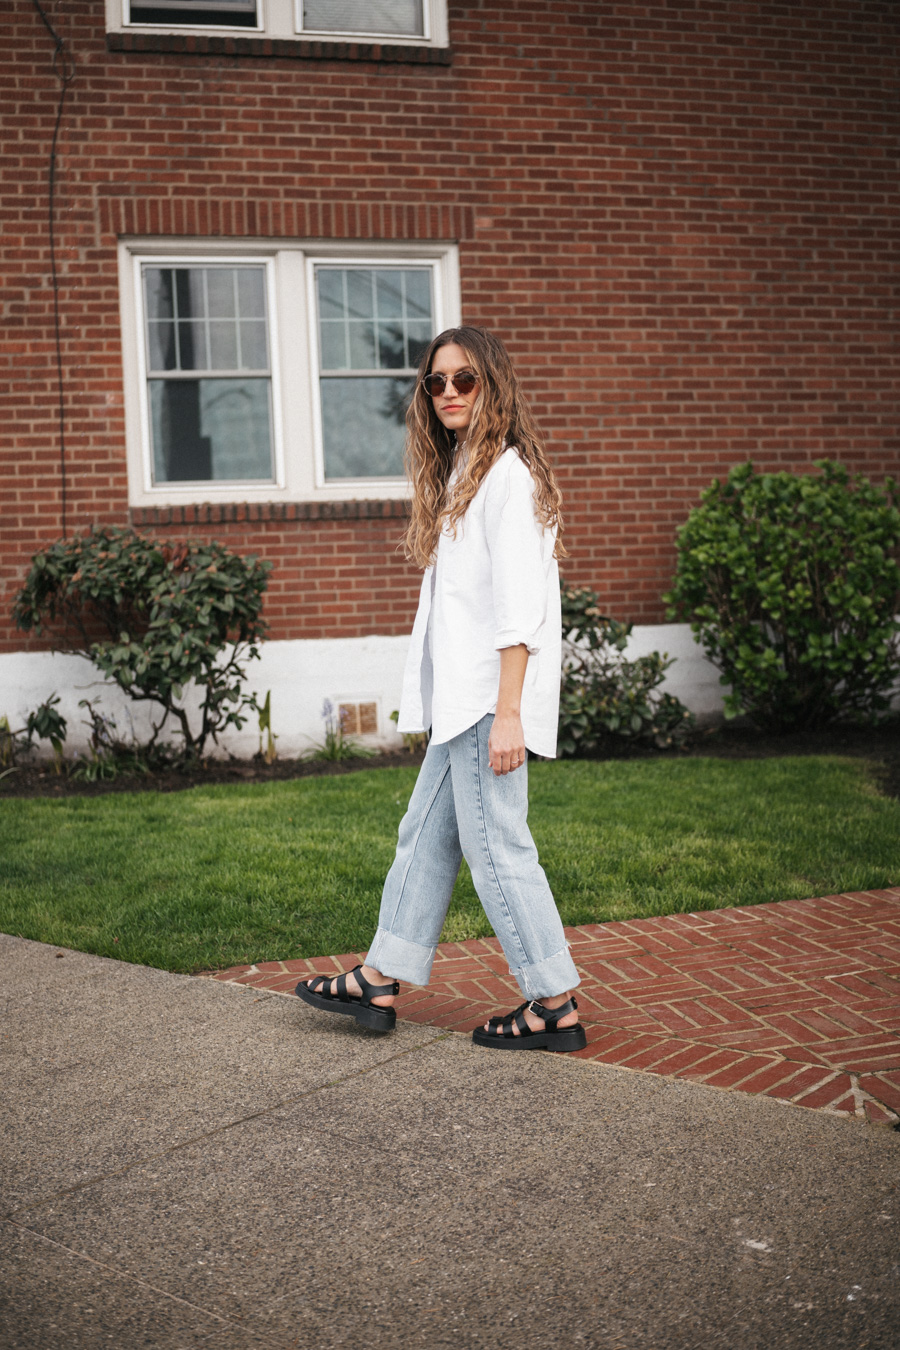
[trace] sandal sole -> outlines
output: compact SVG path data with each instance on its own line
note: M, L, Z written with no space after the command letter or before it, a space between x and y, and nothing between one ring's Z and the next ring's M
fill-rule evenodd
M321 994L311 990L302 980L296 987L295 993L303 1001L317 1010L344 1015L352 1016L357 1023L371 1030L385 1032L393 1030L396 1022L396 1011L392 1008L367 1007L358 1002L348 1003Z
M503 1037L487 1032L481 1027L475 1029L472 1034L473 1043L487 1047L508 1050L533 1050L542 1049L557 1053L569 1053L585 1048L586 1044L585 1030L579 1023L572 1027L562 1029L555 1032L538 1032L528 1036Z

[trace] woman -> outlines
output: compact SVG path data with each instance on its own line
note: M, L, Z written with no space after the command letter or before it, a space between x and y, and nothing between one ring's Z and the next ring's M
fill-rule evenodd
M377 930L364 964L336 979L318 976L297 985L297 995L316 1008L352 1015L363 1026L386 1031L394 1027L399 980L426 985L462 856L468 862L476 889L526 1001L514 1013L492 1019L472 1034L477 1044L506 1049L576 1050L586 1045L571 991L579 982L554 901L528 828L526 747L543 756L555 756L560 674L560 607L557 562L560 495L504 344L484 329L460 326L434 338L423 357L408 417L407 466L414 493L406 541L408 556L426 569L404 679L398 729L413 732L432 728L429 747L399 833L396 855L385 882Z

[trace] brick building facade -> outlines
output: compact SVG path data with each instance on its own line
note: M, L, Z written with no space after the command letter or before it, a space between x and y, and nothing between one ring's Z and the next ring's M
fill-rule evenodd
M96 522L132 523L155 536L216 538L274 561L266 611L276 643L403 639L412 618L418 579L397 551L404 506L388 429L384 462L354 458L367 396L400 390L422 324L463 320L493 327L507 339L548 439L567 501L568 577L597 589L608 612L643 625L659 625L674 560L674 532L710 478L751 457L761 466L803 470L827 455L877 479L900 472L897 375L898 7L890 0L603 0L344 3L222 0L218 11L65 0L43 4L72 64L56 144L54 211L65 423L65 522L63 508L47 181L60 92L52 36L32 0L13 0L2 54L3 426L0 453L0 654L38 652L7 621L11 598L36 547ZM187 449L167 442L174 398L200 400L205 423ZM216 310L213 290L246 284L243 309ZM245 418L223 432L210 409L220 395ZM401 342L358 356L374 330ZM179 268L192 296L172 311ZM187 351L205 323L206 363ZM177 468L187 450L201 454L201 470ZM344 356L326 355L331 341L348 343ZM430 313L414 300L428 282ZM350 292L366 290L362 319Z

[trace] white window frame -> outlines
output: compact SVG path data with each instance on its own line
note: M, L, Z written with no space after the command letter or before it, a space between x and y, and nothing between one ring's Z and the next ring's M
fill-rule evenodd
M107 32L121 33L138 32L165 34L194 34L260 35L270 38L291 39L301 42L321 41L378 42L388 45L399 45L445 47L449 45L447 0L423 0L424 35L407 35L391 33L328 30L304 31L302 27L302 0L258 0L256 26L230 26L206 24L167 24L163 22L152 24L131 22L131 7L153 8L152 0L140 7L135 0L105 0ZM215 9L215 0L210 0L209 9Z
M124 400L129 497L131 507L178 506L214 502L296 502L404 499L410 494L405 477L325 480L319 399L319 372L314 269L319 262L352 266L429 265L433 273L434 332L461 323L458 249L453 243L371 243L323 241L236 241L144 238L122 239L119 244L120 303L123 345ZM272 426L275 481L208 480L192 483L153 483L142 266L148 264L171 266L238 265L266 263L272 393Z

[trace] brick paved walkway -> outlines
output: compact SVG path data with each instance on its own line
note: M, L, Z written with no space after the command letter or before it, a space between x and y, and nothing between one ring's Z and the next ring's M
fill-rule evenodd
M805 1107L861 1117L874 1124L895 1125L900 1121L900 888L580 927L566 930L583 982L578 992L580 1018L586 1028L589 1043L577 1056L632 1070L688 1079L720 1088L775 1097ZM521 1000L495 939L441 944L428 989L406 988L397 1002L398 1015L405 1020L467 1032L494 1013L508 1011ZM306 960L285 960L217 972L213 977L290 995L301 976L349 969L361 959L360 953Z

